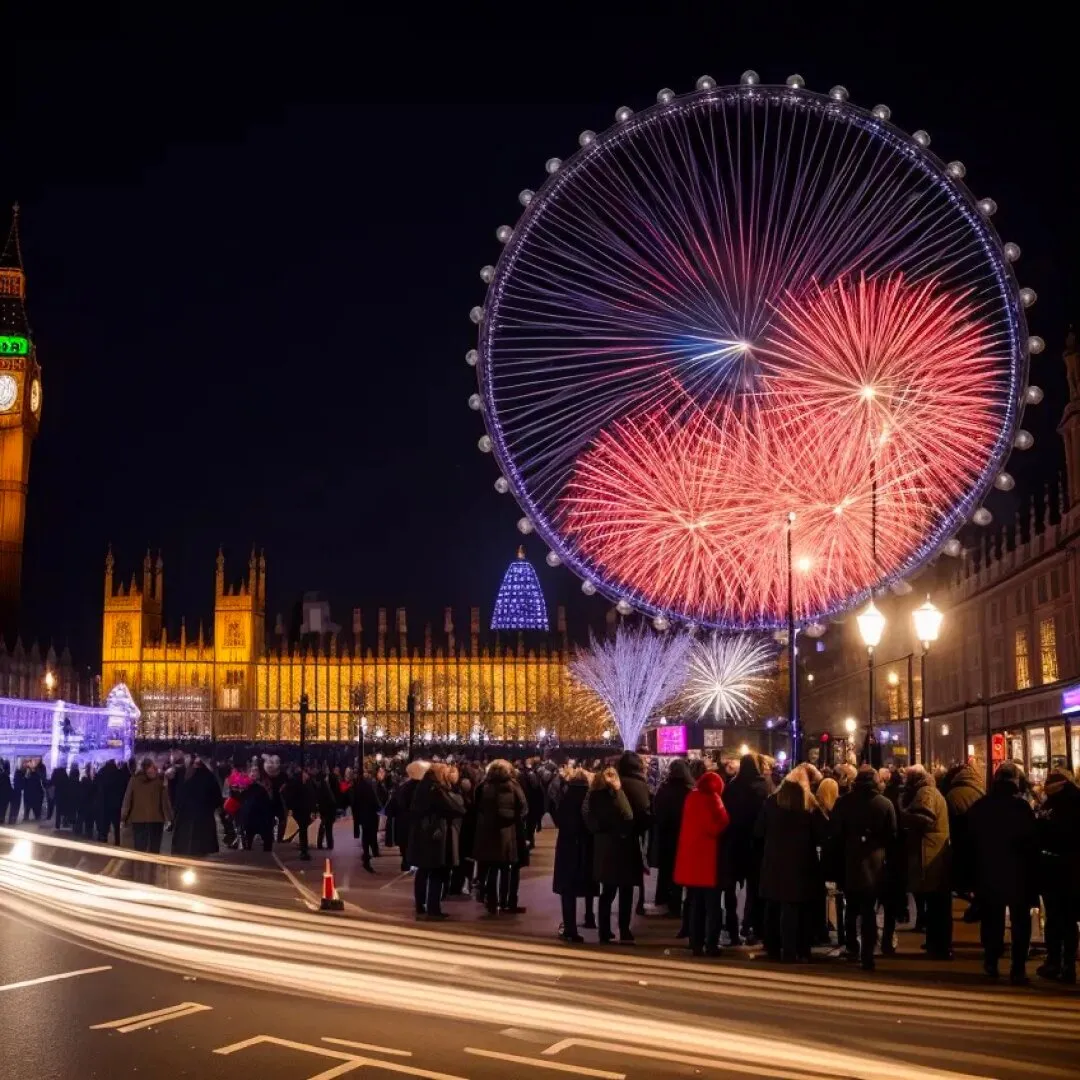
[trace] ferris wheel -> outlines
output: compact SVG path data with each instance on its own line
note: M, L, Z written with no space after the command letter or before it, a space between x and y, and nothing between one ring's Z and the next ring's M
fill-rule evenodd
M583 131L571 158L549 158L542 187L520 192L521 219L496 230L502 257L481 271L487 298L469 313L480 339L466 357L480 381L468 404L482 412L486 430L478 445L500 466L496 490L512 494L524 511L518 527L547 541L549 565L564 564L620 608L649 615L660 630L677 622L724 629L779 628L790 612L802 623L840 612L876 589L898 584L938 552L959 553L956 531L968 521L990 523L983 500L992 486L1008 490L1007 456L1033 442L1018 425L1025 406L1042 400L1040 388L1028 384L1029 356L1043 351L1041 338L1029 337L1024 312L1036 299L1013 275L1020 248L1000 240L991 223L997 204L968 190L963 163L938 159L925 132L903 133L882 104L867 111L851 103L844 87L814 94L798 75L769 87L748 70L737 85L721 87L706 75L688 95L663 89L647 110L618 109L607 132Z

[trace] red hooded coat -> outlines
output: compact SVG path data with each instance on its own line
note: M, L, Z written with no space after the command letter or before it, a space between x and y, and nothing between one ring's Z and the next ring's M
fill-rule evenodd
M688 795L684 805L673 877L675 883L683 886L711 888L717 886L718 846L720 837L729 822L729 816L721 798L725 785L718 772L708 771L698 779L695 790Z

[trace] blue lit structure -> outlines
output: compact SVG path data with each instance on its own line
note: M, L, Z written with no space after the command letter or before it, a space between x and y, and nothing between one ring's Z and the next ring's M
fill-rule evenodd
M547 632L549 627L546 605L538 577L534 568L525 558L524 548L519 546L517 558L506 570L496 598L491 625L491 630L535 630Z

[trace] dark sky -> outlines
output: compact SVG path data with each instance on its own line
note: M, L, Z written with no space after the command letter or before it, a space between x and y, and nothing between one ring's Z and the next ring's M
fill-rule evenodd
M770 5L746 22L716 3L714 18L596 18L520 5L520 22L425 23L418 8L411 25L371 22L191 26L115 39L49 40L27 34L15 44L0 135L0 201L21 200L31 319L44 372L44 418L32 458L24 575L26 634L71 645L84 664L98 659L103 554L109 541L128 577L149 545L164 550L168 623L210 617L215 550L224 543L234 577L244 570L252 540L267 549L271 616L311 588L324 592L342 624L359 604L372 630L376 606L408 606L414 632L452 603L463 630L470 601L489 613L498 581L518 542L516 506L492 490L494 463L475 450L482 423L465 402L476 385L462 358L474 337L466 312L484 296L477 269L499 255L493 229L516 218L518 189L541 185L545 158L572 152L578 130L608 126L616 105L647 106L663 84L686 91L703 72L729 83L751 65L771 82L798 70L815 90L843 82L860 104L889 103L901 128L928 128L938 153L966 161L972 186L999 202L998 229L1023 247L1022 280L1040 293L1031 326L1049 342L1035 374L1048 399L1026 418L1040 448L1015 469L1025 490L1034 467L1057 469L1055 425L1065 399L1059 359L1066 323L1080 314L1077 278L1076 65L1063 27L1027 4L998 26L984 3L940 20L945 8L833 4L795 19L785 6ZM567 598L578 618L603 612L599 597L587 605L569 573L543 566L544 547L534 539L529 548L551 602Z

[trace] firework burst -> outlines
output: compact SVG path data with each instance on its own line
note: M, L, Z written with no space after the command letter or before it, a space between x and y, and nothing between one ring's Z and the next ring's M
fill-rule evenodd
M701 717L711 713L714 721L735 723L750 720L755 706L767 687L767 674L775 661L775 648L759 637L747 634L735 635L714 634L694 643L690 657L684 697L689 707Z
M602 701L620 734L625 749L636 750L647 721L659 708L676 697L683 687L692 640L686 635L659 635L645 629L629 630L619 626L613 639L591 639L588 649L578 651L570 667L575 678Z

